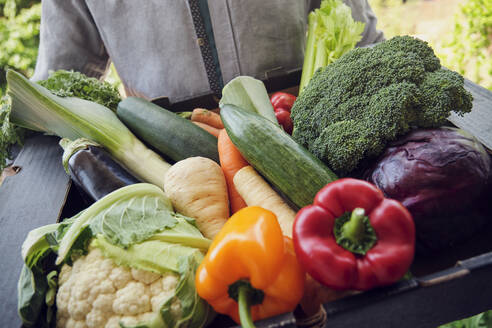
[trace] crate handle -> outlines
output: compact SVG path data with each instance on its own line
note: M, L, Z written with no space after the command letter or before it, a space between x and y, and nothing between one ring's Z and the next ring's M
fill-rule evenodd
M459 278L461 278L469 274L470 274L470 270L466 269L467 268L463 268L461 269L456 271L452 273L441 276L427 280L419 280L419 285L423 287L427 287L439 284Z

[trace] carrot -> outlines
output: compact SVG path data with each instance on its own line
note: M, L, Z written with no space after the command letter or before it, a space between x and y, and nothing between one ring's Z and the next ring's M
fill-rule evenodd
M202 128L208 132L216 137L218 137L219 133L220 133L220 129L215 128L207 124L199 122L195 122L195 120L193 123Z
M201 108L195 108L192 113L191 120L194 122L198 122L207 124L215 128L219 129L223 129L224 127L220 115L214 112Z
M246 204L237 191L234 185L233 179L238 170L250 164L246 161L242 156L229 137L225 129L222 129L218 137L218 150L220 163L227 183L230 205L232 214L244 207L246 207Z

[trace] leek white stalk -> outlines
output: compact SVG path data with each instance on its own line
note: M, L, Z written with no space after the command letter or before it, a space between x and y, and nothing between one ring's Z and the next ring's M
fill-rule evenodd
M117 160L136 176L143 181L154 184L162 188L164 181L164 176L170 165L157 154L148 148L139 140L130 131L117 117L110 109L93 102L73 97L62 98L55 95L45 88L30 81L15 71L9 70L7 74L8 92L12 100L10 119L12 123L33 130L44 132L73 140L83 137L99 143Z

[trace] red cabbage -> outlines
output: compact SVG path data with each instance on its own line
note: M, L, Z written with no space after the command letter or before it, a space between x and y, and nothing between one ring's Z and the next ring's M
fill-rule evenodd
M484 207L488 202L481 199L488 190L489 181L491 177L491 159L482 145L472 136L462 130L448 127L435 129L416 130L390 145L372 167L364 173L364 178L373 183L385 193L386 197L396 199L409 209L413 216L417 231L418 250L427 252L439 250L468 238L481 228L489 218L483 212Z

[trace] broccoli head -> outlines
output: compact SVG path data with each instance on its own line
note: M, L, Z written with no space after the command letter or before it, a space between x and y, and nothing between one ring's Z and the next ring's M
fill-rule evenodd
M458 73L442 68L432 48L424 41L408 36L399 36L378 44L371 48L358 48L349 52L327 67L319 69L297 99L292 109L291 117L294 124L293 138L326 163L340 175L345 175L358 168L365 159L379 155L388 143L415 128L437 127L446 123L451 111L461 114L470 112L472 107L472 95L464 89L464 79Z

